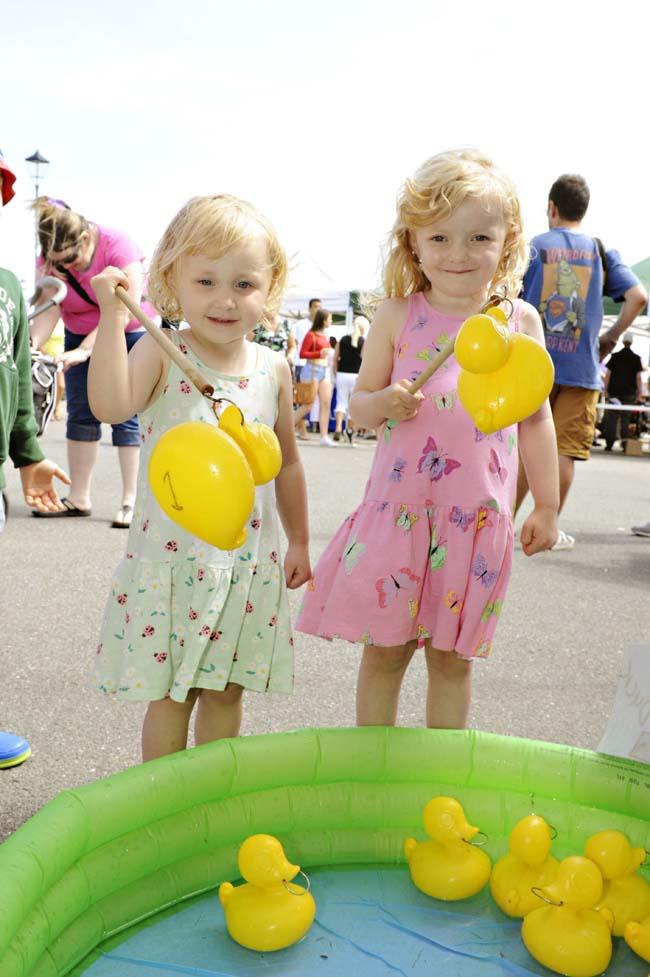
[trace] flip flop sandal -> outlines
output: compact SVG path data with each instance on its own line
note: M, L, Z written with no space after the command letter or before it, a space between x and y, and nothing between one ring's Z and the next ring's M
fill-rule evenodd
M43 512L35 510L32 511L32 516L40 518L77 517L88 517L92 514L91 509L81 509L76 506L66 498L62 498L61 503L65 506L63 510Z
M131 524L133 513L133 507L129 505L122 505L115 519L111 524L111 528L123 528L128 529Z

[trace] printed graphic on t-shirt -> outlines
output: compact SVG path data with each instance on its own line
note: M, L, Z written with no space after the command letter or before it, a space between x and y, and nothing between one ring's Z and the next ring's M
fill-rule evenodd
M14 302L4 288L0 287L0 363L4 363L13 356L13 331L14 313L16 306ZM11 367L15 369L15 364Z
M543 277L539 309L545 332L547 350L566 353L575 353L586 321L585 303L593 271L594 251L579 249L550 248L541 250L540 256L543 267Z

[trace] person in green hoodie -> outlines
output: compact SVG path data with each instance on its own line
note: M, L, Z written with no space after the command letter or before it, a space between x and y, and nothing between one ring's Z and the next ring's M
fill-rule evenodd
M11 271L0 267L0 533L5 523L5 505L2 491L6 484L2 467L8 456L19 470L26 504L40 512L53 512L63 508L54 484L55 477L65 484L71 483L68 475L53 462L44 457L37 439L37 426L33 411L30 342L25 302L18 279ZM0 152L0 202L3 207L13 198L15 177Z

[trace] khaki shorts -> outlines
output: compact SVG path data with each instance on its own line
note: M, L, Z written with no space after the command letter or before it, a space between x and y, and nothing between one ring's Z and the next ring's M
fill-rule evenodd
M573 387L554 384L549 397L555 428L559 455L570 457L579 460L586 460L589 456L595 432L596 408L599 398L599 391L578 387Z

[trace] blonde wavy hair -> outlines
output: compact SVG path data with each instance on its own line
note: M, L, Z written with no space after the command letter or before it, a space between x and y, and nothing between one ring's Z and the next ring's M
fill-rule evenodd
M490 293L500 290L513 299L519 294L522 279L528 263L529 249L523 235L520 203L514 184L490 159L477 150L468 148L448 151L432 157L420 166L412 178L406 180L398 195L396 220L390 233L382 278L385 297L403 297L428 288L430 283L413 253L410 231L446 218L468 197L485 197L488 205L493 199L499 207L506 227L505 245L494 277L489 286Z
M267 240L272 278L263 318L265 323L270 323L279 310L287 278L287 259L270 222L252 204L233 196L224 194L191 198L175 216L165 231L154 252L148 274L147 294L161 314L172 321L183 320L183 311L177 299L174 278L179 259L186 254L204 254L216 261L234 247L262 232Z

